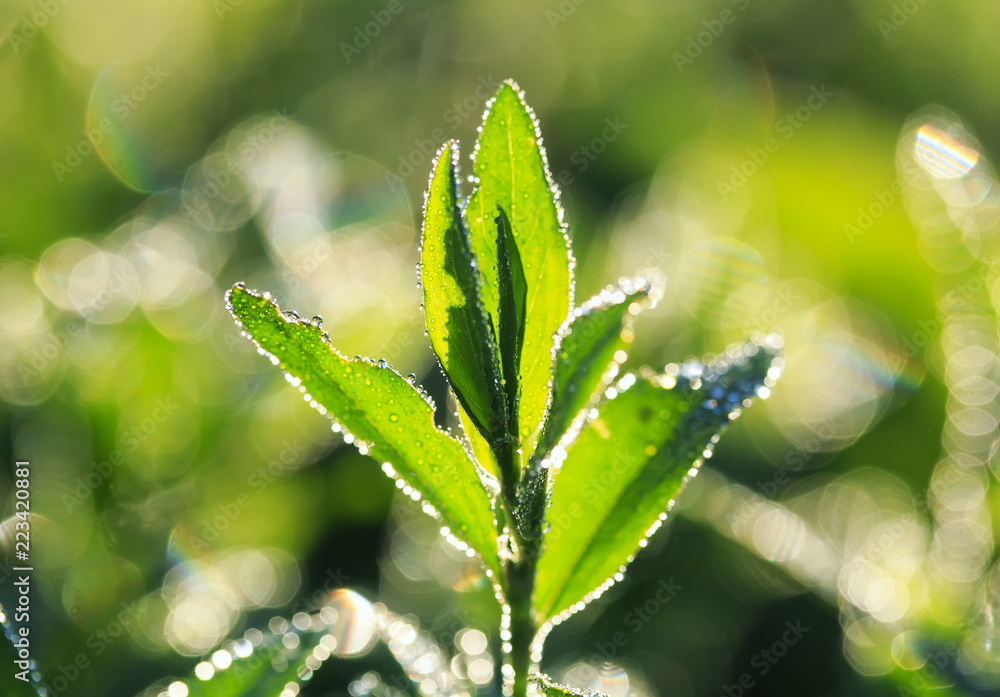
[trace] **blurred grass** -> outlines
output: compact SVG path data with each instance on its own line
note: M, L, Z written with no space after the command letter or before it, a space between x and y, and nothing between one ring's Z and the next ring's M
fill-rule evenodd
M335 342L417 373L444 404L421 325L414 275L416 224L431 153L445 137L460 136L469 150L485 103L479 86L515 77L540 118L553 173L570 172L563 194L578 261L577 301L585 300L609 276L644 265L662 268L668 291L658 310L638 324L637 361L660 364L737 341L772 303L781 282L809 283L813 293L794 313L830 303L797 326L825 336L862 336L888 355L936 314L935 279L901 199L853 241L844 229L896 179L896 142L907 116L930 103L948 106L980 138L985 156L997 156L1000 97L994 87L1000 48L993 37L1000 8L987 0L924 3L884 40L878 22L891 20L894 2L757 2L629 0L615 4L410 2L347 61L344 50L386 4L276 0L202 3L193 0L32 2L11 0L0 11L0 255L35 274L44 253L62 239L80 238L117 255L140 233L161 229L133 259L140 288L180 287L170 299L118 298L124 316L91 322L4 267L5 298L38 300L37 314L5 308L0 444L8 462L27 456L35 465L34 510L50 522L38 528L41 664L54 669L85 650L100 669L86 671L68 694L132 695L161 675L186 672L159 626L157 596L170 569L237 546L282 549L300 564L303 594L330 568L348 568L352 584L375 592L381 575L373 557L389 548L391 484L372 463L344 446L239 337L221 308L221 289L242 278L282 295L305 316L322 311ZM582 634L555 632L549 654L585 656L619 626L633 594L671 573L691 591L638 636L627 652L663 694L715 695L722 679L733 683L774 626L798 614L814 618L817 634L755 689L772 694L825 694L894 694L885 684L862 679L842 656L836 610L762 583L746 552L688 523L679 523L637 565L630 583L578 619ZM937 461L948 395L923 352L911 360L912 385L877 380L881 364L848 341L846 384L877 384L878 414L792 479L796 484L874 466L922 491ZM232 230L198 226L182 213L186 176L210 151L234 153L234 127L276 109L293 117L280 151L255 150L249 185L232 194L253 208ZM744 269L710 256L716 272L763 279L761 288L735 295L762 300L724 321L707 318L679 300L677 282L699 244L717 237L734 240L759 256ZM802 434L780 421L806 398L788 388L788 404L740 422L712 465L743 484L769 478ZM777 122L821 84L833 94L730 199L721 201L716 184L775 132ZM103 140L103 154L90 153L62 176L54 169L85 141L89 113L117 118L113 100L134 90L152 65L168 73ZM117 641L98 657L87 646L88 633L114 620L123 603L144 600L141 638ZM726 8L736 17L681 73L673 56ZM64 497L117 449L125 459L80 505L67 511ZM122 437L164 397L180 408L134 450ZM234 522L203 548L190 542L244 491L251 498ZM608 117L629 126L583 169L574 155L600 136ZM337 244L316 273L302 273L316 239ZM13 514L10 468L0 470L0 519ZM323 185L327 176L361 180L371 198ZM274 484L257 491L249 478L269 462L280 462ZM361 211L353 228L332 226L333 213L355 204ZM21 386L17 368L37 359L42 380ZM349 153L337 176L316 163L335 151ZM468 616L491 617L489 593L479 593ZM80 278L66 296L76 303L93 289ZM239 206L216 197L211 210L230 214ZM25 30L40 12L47 18L35 36ZM801 392L821 368L804 366ZM71 323L82 332L68 341L58 337ZM312 217L281 223L292 208Z

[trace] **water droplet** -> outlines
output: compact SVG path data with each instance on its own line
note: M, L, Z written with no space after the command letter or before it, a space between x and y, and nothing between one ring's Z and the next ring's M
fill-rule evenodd
M365 598L352 590L340 589L333 592L330 602L326 605L337 611L338 620L330 630L330 634L335 640L334 653L339 656L352 656L366 653L371 644L375 640L376 620L374 608Z

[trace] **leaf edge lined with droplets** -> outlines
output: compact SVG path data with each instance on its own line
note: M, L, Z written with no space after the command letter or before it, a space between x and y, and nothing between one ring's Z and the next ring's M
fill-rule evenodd
M383 471L412 488L411 494L424 499L426 511L440 517L453 535L474 550L498 583L502 583L490 495L479 478L469 454L460 442L437 427L433 420L433 406L425 395L389 366L358 359L349 360L336 351L319 323L288 316L268 294L247 290L244 284L237 284L226 293L226 304L238 324L264 355L290 375L289 381L308 397L318 390L313 376L302 378L311 370L321 370L337 389L343 391L327 370L339 367L342 381L356 369L368 380L379 380L396 391L401 402L395 427L399 442L394 444L395 436L384 436L393 426L375 425L371 415L358 408L352 414L350 404L327 405L314 398L307 401L349 432L344 437L365 454L371 454L383 463ZM272 330L291 327L303 333L299 343L309 339L312 345L301 358L310 365L288 368L288 355L283 359L266 345L278 336L261 337L248 327L248 304L256 304L256 310L271 315ZM442 462L430 463L430 446L418 438L431 439L443 455ZM373 390L375 382L352 389L358 393ZM415 451L409 456L398 448L407 446ZM388 421L392 416L379 414Z

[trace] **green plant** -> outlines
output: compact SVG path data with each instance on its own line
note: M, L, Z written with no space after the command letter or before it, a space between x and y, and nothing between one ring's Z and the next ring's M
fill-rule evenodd
M382 361L343 358L333 347L318 317L308 321L281 310L272 298L237 284L227 294L227 305L242 329L317 409L335 420L335 429L422 500L424 510L441 520L451 541L481 560L504 609L500 633L504 655L505 694L526 695L531 681L543 694L573 694L536 673L547 631L615 583L646 539L661 525L679 492L718 440L721 429L774 383L780 370L776 340L759 338L731 348L707 365L691 361L660 374L644 369L617 377L632 335L632 320L657 294L645 279L623 281L573 310L573 257L535 119L514 83L506 82L490 104L474 153L476 187L467 201L462 196L457 142L445 143L434 162L425 202L420 273L428 337L456 400L461 427L453 434L434 424L435 406L422 390ZM580 491L590 482L601 482L603 497L583 510Z

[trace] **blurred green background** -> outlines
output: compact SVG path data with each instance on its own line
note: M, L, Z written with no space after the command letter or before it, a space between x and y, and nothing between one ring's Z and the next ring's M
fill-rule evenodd
M420 207L432 154L447 137L459 137L468 155L487 99L505 77L517 80L540 120L553 177L561 189L576 256L578 304L621 276L647 270L662 277L664 298L638 322L632 364L659 367L765 331L785 336L787 371L771 397L735 424L671 523L637 559L627 580L549 636L544 668L559 679L614 695L704 696L752 694L872 695L994 693L1000 682L995 616L1000 600L994 541L1000 499L994 479L1000 384L994 263L1000 199L989 162L999 147L1000 4L986 0L788 0L486 2L223 0L4 0L0 8L0 516L6 560L13 535L13 460L32 461L35 656L53 695L156 695L229 637L298 611L342 585L415 621L453 651L457 628L476 627L496 642L497 605L475 565L445 548L437 531L369 460L345 444L238 332L222 305L223 290L242 279L305 316L320 315L341 352L386 359L445 404L444 386L423 333L416 273ZM303 687L305 695L364 694L364 671L402 677L383 648L328 665ZM809 630L774 661L760 658L796 622ZM481 694L498 694L490 659L472 668ZM663 582L681 586L668 603L653 602ZM0 601L9 606L13 586L1 570Z

